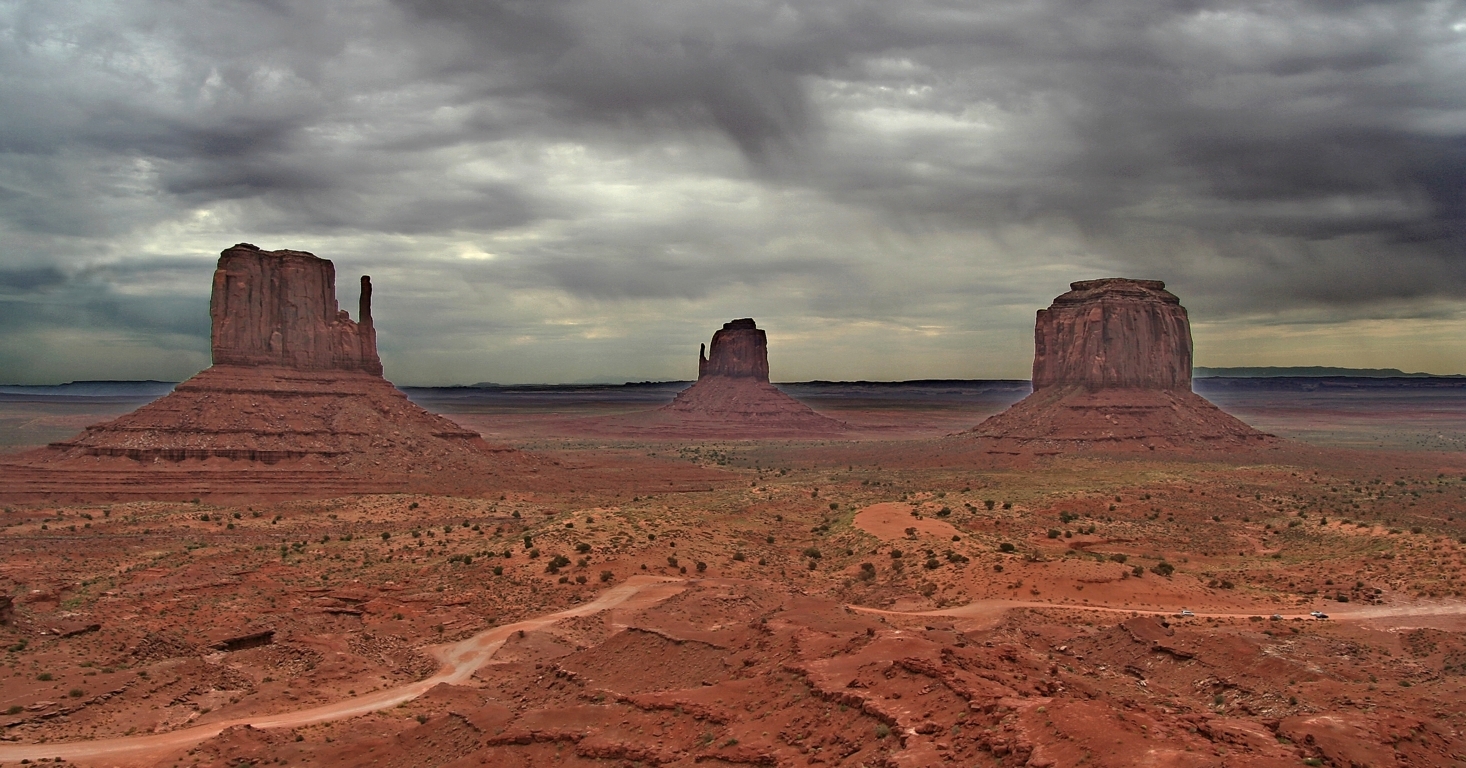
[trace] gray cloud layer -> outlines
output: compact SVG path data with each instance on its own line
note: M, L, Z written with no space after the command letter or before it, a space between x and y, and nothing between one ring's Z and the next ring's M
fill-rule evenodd
M1038 2L1001 4L652 0L277 0L254 2L136 0L129 3L0 2L0 380L182 376L207 364L206 279L216 252L238 240L312 250L376 281L387 373L403 383L688 377L697 343L730 316L756 315L771 332L776 378L1024 375L1033 313L1072 280L1117 273L1166 279L1191 307L1203 364L1323 363L1466 369L1466 345L1453 341L1466 304L1466 4L1455 2Z

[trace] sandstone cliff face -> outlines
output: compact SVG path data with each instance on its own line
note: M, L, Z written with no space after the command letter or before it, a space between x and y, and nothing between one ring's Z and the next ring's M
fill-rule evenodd
M356 370L378 375L382 373L370 311L371 289L369 277L362 276L359 322L354 322L336 303L334 264L304 251L265 251L249 244L239 244L222 252L214 277L211 304L213 362L217 365L275 365L300 370Z
M1277 439L1249 427L1191 391L1192 342L1187 314L1177 297L1165 290L1163 282L1114 278L1071 283L1071 291L1058 297L1048 309L1037 312L1032 394L1006 411L989 418L971 432L994 454L1053 454L1080 451L1124 452L1139 451L1226 451L1273 445Z
M1176 296L1164 290L1164 282L1113 278L1071 283L1071 291L1056 298L1048 309L1037 312L1033 385L1036 391L1051 387L1081 385L1089 389L1130 388L1190 391L1191 385L1192 344L1187 313Z
M468 492L553 468L553 462L484 443L479 434L415 405L381 375L370 308L371 284L363 276L359 324L336 307L333 263L302 251L267 251L242 243L223 252L214 277L211 308L214 365L177 386L169 395L113 420L87 427L80 435L9 463L0 472L0 493L37 498L188 498L207 494L301 496L418 490Z
M746 318L730 321L714 334L710 347L699 351L699 380L692 386L678 394L672 403L643 418L647 429L666 435L776 436L797 436L838 433L847 428L845 424L818 414L807 406L779 390L770 383L766 333L756 327L754 320Z
M765 332L757 328L754 320L749 317L728 322L712 338L710 354L700 351L699 379L710 376L749 378L765 382L769 382L769 368L767 354L767 340Z

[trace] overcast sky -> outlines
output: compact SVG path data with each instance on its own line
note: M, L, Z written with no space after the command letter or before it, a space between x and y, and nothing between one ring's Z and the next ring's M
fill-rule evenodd
M220 250L238 242L311 251L336 262L343 306L355 310L355 275L372 274L381 351L388 378L402 384L694 379L697 348L728 318L752 316L768 331L774 380L1028 377L1034 314L1073 281L1111 275L1163 279L1191 311L1198 365L1336 365L1463 373L1466 358L1466 2L1078 2L646 0L0 0L0 383L186 377L208 365L209 278Z

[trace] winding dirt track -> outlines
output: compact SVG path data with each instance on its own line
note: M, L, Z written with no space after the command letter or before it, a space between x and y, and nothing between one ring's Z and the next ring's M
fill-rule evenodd
M637 609L648 607L685 589L684 580L635 576L597 596L596 600L562 611L490 629L459 642L426 648L444 664L436 675L417 682L308 709L215 722L161 734L45 744L0 745L0 763L51 758L91 762L107 759L141 763L151 756L170 753L200 743L235 725L249 725L256 728L289 728L345 719L384 709L416 698L440 683L458 684L467 681L475 671L483 667L514 632L537 630L566 618L591 615L614 608Z
M249 725L256 728L291 728L350 718L389 708L418 697L440 683L462 684L487 663L513 632L537 630L566 618L591 615L615 608L637 610L656 604L684 590L693 580L635 576L584 604L562 611L490 629L459 642L426 648L444 664L436 675L417 682L309 709L209 723L162 734L45 744L0 745L0 762L54 758L91 762L108 759L137 763L151 756L167 754L200 743L235 725ZM850 609L875 615L938 616L997 621L1005 611L1016 608L1050 608L1121 614L1174 615L1175 611L1004 600L985 600L951 608L919 612L890 611L851 605ZM1364 622L1406 619L1429 620L1466 618L1466 603L1421 603L1405 606L1341 606L1334 615L1335 620ZM1197 618L1244 618L1271 613L1266 609L1247 613L1196 613ZM1285 619L1310 618L1305 614L1282 614ZM1419 621L1401 626L1422 626Z
M1176 616L1180 609L1144 609L1095 605L1079 605L1033 601L1001 600L981 600L959 606L928 611L894 611L849 605L852 610L875 615L949 617L996 621L1008 610L1018 608L1041 608L1135 615ZM1411 628L1436 625L1441 620L1466 618L1466 602L1420 602L1402 606L1341 606L1329 609L1332 620L1350 622L1378 622L1389 619L1393 628ZM1274 609L1261 607L1251 612L1194 612L1194 618L1244 619L1255 616L1269 616L1275 613ZM1310 614L1280 613L1283 620L1300 619L1313 620ZM1399 623L1401 619L1417 621Z

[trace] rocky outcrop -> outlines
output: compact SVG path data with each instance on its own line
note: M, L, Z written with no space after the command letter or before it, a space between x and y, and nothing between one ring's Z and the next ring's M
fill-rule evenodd
M640 420L660 434L715 434L727 436L800 436L838 433L846 429L845 424L820 415L770 384L766 334L749 318L730 321L714 334L711 345L699 350L699 381L676 396L672 403Z
M769 382L769 368L767 354L767 340L765 331L757 328L754 320L749 317L728 322L712 338L710 355L706 346L702 347L699 354L699 380L711 376L720 376L736 378L749 378L765 382Z
M988 453L1029 454L1064 453L1078 451L1231 450L1272 445L1277 439L1249 427L1191 391L1192 342L1186 310L1160 281L1112 278L1071 283L1071 290L1036 315L1032 394L1004 412L989 418L968 434L981 439Z
M356 370L382 375L371 314L371 286L369 277L362 276L358 322L353 322L346 311L337 308L334 264L304 251L266 251L244 242L222 252L214 277L210 309L212 325L212 356L215 365L275 365L301 370Z
M214 365L175 387L170 394L109 422L92 425L73 438L6 464L0 495L64 495L70 498L161 498L250 494L274 497L413 490L457 493L504 484L506 478L552 468L552 462L485 444L479 434L420 408L382 377L370 307L371 282L364 276L358 323L336 307L333 263L302 251L267 251L242 243L222 252L214 278L211 308ZM77 489L96 488L90 495Z
M1079 385L1094 390L1105 388L1134 388L1168 390L1190 390L1191 382L1192 342L1186 310L1161 281L1112 278L1071 283L1071 291L1056 298L1050 307L1037 313L1033 370L1033 389Z

